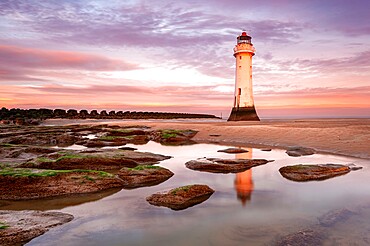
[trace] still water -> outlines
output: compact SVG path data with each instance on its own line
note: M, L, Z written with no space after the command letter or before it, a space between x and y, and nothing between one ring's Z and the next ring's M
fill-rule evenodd
M9 204L1 209L33 209L62 211L74 215L75 219L71 222L53 229L28 243L27 245L231 245L271 245L281 236L317 225L320 216L334 209L346 208L356 211L356 215L344 222L338 223L331 228L324 228L328 237L326 245L338 245L356 242L356 245L366 245L367 236L370 231L370 175L367 160L320 154L302 157L290 157L282 150L277 149L267 152L253 148L247 148L250 152L236 155L216 152L218 150L234 146L224 146L208 144L201 144L186 146L163 146L152 141L145 145L126 145L138 148L138 150L173 156L174 157L159 164L176 174L170 179L159 185L131 190L113 190L95 194ZM210 198L201 204L181 211L174 211L164 207L155 207L146 202L145 197L157 192L188 184L207 184L216 191ZM356 164L364 169L324 181L301 183L287 180L280 175L278 168L287 165L318 163ZM190 170L185 167L184 162L203 157L238 158L261 158L276 161L236 174L215 174Z

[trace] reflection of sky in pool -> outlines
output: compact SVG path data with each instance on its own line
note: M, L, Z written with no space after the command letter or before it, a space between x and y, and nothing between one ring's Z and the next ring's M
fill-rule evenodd
M173 177L160 185L132 190L122 190L99 200L93 199L89 202L62 208L61 211L73 214L76 218L72 222L53 229L44 235L31 241L28 245L230 245L271 243L277 235L290 233L317 222L317 217L333 209L347 207L349 208L363 204L370 204L369 173L365 160L329 155L318 154L302 157L290 157L282 150L273 150L269 152L248 148L249 152L236 155L216 152L229 146L223 146L208 144L201 144L185 146L163 146L152 141L145 145L126 145L138 148L138 150L173 156L174 157L159 164L176 173ZM167 208L152 206L146 202L145 198L153 193L184 185L197 183L208 185L216 191L208 200L203 203L182 211L173 211ZM284 179L278 172L279 168L286 165L317 163L356 164L365 168L330 180L299 183ZM184 165L186 161L203 157L238 158L261 158L275 161L238 174L218 174L189 170ZM64 202L70 198L63 198Z

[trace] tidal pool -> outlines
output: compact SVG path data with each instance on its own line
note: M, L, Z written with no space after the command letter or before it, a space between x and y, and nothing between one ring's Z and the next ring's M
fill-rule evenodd
M323 228L327 238L324 245L346 245L351 242L357 245L368 245L370 228L370 173L367 160L322 154L300 157L289 157L283 150L275 149L269 152L254 148L247 148L250 152L241 154L227 154L216 151L232 146L224 146L209 144L200 144L185 146L163 146L154 142L143 145L126 145L144 151L173 156L170 160L162 161L159 165L171 170L175 175L163 183L156 186L127 190L115 190L96 194L35 201L10 203L1 209L36 209L61 211L74 215L75 219L69 223L55 228L43 235L30 241L27 245L272 245L282 236L318 225L318 217L334 209L348 208L356 213L345 221L340 221L331 227ZM182 211L174 211L164 207L152 206L144 199L151 194L187 184L206 184L216 191L209 199L200 204ZM365 168L345 175L322 181L305 182L301 183L287 180L281 176L278 170L281 166L297 164L315 164L318 163L356 164ZM185 162L202 157L238 158L260 158L276 161L236 174L217 174L190 170L185 167Z

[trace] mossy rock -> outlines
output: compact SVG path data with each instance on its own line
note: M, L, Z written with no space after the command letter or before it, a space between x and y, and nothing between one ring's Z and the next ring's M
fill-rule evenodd
M314 165L298 164L300 165L286 166L279 169L280 174L285 178L294 181L302 182L306 181L323 180L331 178L349 173L351 171L350 167L345 165L335 164L324 164Z
M42 156L19 166L25 168L36 168L43 169L64 170L79 169L102 170L117 170L124 167L133 168L139 165L151 165L156 164L163 160L170 158L169 156L166 156L150 153L141 152L125 150L103 150L99 151L94 151L93 153L72 151L60 152Z
M166 192L154 194L146 198L149 203L156 206L162 206L167 207L173 210L182 210L194 206L203 202L207 200L215 191L206 185L202 185L196 184L194 185L188 185L176 188Z
M196 160L192 160L185 163L185 166L190 169L200 171L215 173L237 173L245 171L253 167L266 164L273 161L272 160L258 159L232 159L210 158L201 158Z
M0 200L21 200L34 199L64 195L73 194L87 193L100 191L112 188L122 187L122 181L112 174L100 171L90 170L44 170L20 168L8 168L0 170Z

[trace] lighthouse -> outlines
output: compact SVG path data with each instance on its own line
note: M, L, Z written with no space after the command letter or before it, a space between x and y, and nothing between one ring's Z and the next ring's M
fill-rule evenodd
M252 80L252 58L255 53L255 49L251 41L252 38L246 32L242 32L242 34L237 37L237 43L234 49L234 56L236 60L235 86L234 99L234 104L230 115L227 121L258 121L260 120L255 110L253 97Z

